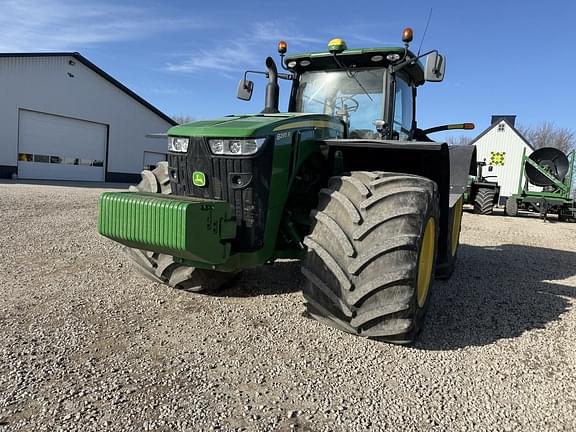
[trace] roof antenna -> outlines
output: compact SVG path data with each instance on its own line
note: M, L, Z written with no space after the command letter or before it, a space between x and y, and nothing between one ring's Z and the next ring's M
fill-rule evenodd
M418 50L417 57L419 57L424 40L431 20L432 12L432 8L430 8L424 32L423 33L421 42Z

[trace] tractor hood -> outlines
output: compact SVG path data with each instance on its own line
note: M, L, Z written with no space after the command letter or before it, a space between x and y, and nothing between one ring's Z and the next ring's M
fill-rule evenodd
M268 114L234 115L212 120L203 120L172 127L168 131L168 136L196 136L226 138L262 137L281 131L290 129L312 127L327 127L343 129L343 124L339 118L322 114L280 113L278 114Z

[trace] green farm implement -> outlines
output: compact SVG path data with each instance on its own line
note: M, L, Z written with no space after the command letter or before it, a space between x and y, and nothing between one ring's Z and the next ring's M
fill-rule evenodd
M576 221L576 206L575 201L571 194L575 154L574 150L567 155L555 148L549 147L544 147L535 151L529 156L523 154L522 173L517 194L511 196L506 202L505 213L509 216L517 216L519 209L538 212L545 220L549 213L557 214L559 221ZM530 190L530 184L542 188L539 191Z
M446 59L435 50L417 56L409 48L413 32L407 28L403 34L403 46L349 49L341 38L331 40L326 51L287 55L284 41L278 45L283 72L279 71L272 57L266 59L266 71L247 71L239 84L238 98L250 100L254 86L247 74L260 74L267 78L265 105L261 113L229 116L176 126L168 130L168 159L151 171L142 171L142 180L128 192L105 193L100 197L99 233L123 244L138 269L151 280L189 291L217 290L230 282L240 271L287 258L301 260L306 282L302 288L309 315L332 326L357 335L400 343L411 342L422 326L434 278L449 278L454 268L458 249L463 200L468 174L475 174L475 147L454 147L429 139L428 134L442 130L474 127L470 123L419 129L415 118L417 88L425 83L443 80ZM292 87L286 112L279 112L279 79L290 81Z

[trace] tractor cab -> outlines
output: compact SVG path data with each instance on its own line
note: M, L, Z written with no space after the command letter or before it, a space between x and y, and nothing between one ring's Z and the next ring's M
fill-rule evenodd
M413 128L416 87L424 82L422 65L417 61L397 73L391 72L391 65L405 56L403 48L393 47L371 49L344 50L336 57L329 53L306 53L288 57L286 61L288 67L295 72L297 77L294 81L289 110L293 112L314 113L321 113L339 117L345 125L348 138L365 138L380 139L387 123L391 125L389 132L391 139L409 139ZM406 50L406 56L417 57ZM391 121L386 119L391 109Z
M296 54L285 56L288 45L282 40L277 47L282 59L281 64L288 73L277 73L276 66L271 58L267 59L267 73L251 71L246 72L265 74L269 79L265 112L273 112L275 103L277 113L277 78L291 80L293 84L288 109L291 113L323 114L339 118L345 127L345 138L359 138L401 140L415 139L426 135L416 130L415 111L416 88L428 81L443 81L446 59L435 50L420 55L412 53L408 48L412 35L411 29L405 29L403 36L404 47L393 46L374 48L348 49L343 39L332 39L328 44L328 51ZM246 75L240 83L238 97L246 100L250 98L254 83L246 80ZM426 67L419 61L427 57Z

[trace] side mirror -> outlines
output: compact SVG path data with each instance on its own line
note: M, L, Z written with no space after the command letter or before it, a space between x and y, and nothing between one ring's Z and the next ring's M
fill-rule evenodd
M439 82L444 79L445 71L446 64L444 56L436 52L431 52L427 57L425 73L425 80L431 82Z
M251 99L253 91L254 86L254 82L250 80L241 79L239 83L237 93L237 98L243 100L248 101Z

